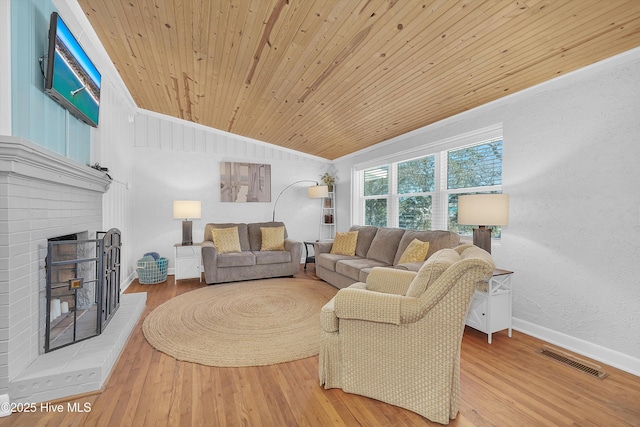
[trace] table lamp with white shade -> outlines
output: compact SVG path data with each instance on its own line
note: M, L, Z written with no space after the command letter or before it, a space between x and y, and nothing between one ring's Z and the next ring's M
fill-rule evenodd
M490 226L507 225L509 218L509 198L507 194L474 194L472 195L462 195L458 197L458 224L463 225L475 225L480 226L473 230L473 244L491 253L491 236L492 230Z
M182 245L193 245L192 232L192 223L191 219L197 219L201 218L201 201L181 200L173 201L173 218L178 219L183 219L182 224Z

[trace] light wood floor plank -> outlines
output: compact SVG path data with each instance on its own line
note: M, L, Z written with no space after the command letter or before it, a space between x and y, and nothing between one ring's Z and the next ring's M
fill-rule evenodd
M346 393L336 389L326 390L318 385L318 356L265 367L219 368L178 361L152 348L144 338L140 322L134 330L102 392L69 400L71 404L91 404L90 413L17 413L0 420L0 427L45 426L152 426L311 426L385 426L404 427L437 425L412 412L365 397ZM456 427L549 425L554 426L640 426L640 378L597 362L610 376L600 381L535 352L546 343L516 331L510 339L504 331L494 335L493 343L488 345L486 335L467 327L463 338L461 363L462 397L460 414L449 424ZM126 292L148 292L144 317L162 303L178 295L206 286L196 280L184 280L175 285L171 275L166 283L153 285L132 284ZM318 281L311 267L302 271L296 276Z

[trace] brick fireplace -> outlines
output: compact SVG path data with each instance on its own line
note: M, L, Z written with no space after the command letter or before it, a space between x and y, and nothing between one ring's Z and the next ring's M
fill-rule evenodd
M121 308L108 326L112 331L45 355L43 339L46 321L46 279L45 262L48 238L73 234L78 234L94 240L96 231L102 230L102 198L111 182L105 173L77 163L21 138L0 136L0 277L0 395L8 394L12 401L39 402L99 389L102 385L141 313L146 300L146 294L121 300ZM109 341L117 342L115 347ZM116 319L122 311L121 319Z

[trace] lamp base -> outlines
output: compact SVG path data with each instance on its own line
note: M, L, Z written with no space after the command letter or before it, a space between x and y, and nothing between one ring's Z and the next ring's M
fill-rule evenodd
M491 240L492 228L484 226L480 226L479 228L473 230L473 244L483 249L489 253L491 253Z
M192 233L192 221L188 220L184 220L183 222L182 220L182 245L191 245L193 244Z

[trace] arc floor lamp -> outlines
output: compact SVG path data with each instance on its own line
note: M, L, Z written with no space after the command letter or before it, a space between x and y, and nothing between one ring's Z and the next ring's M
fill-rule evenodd
M297 184L306 182L310 183L314 183L316 185L308 187L308 197L312 199L318 199L328 197L328 187L325 185L319 185L318 181L308 180L300 180L290 184L283 189L279 194L274 204L272 215L272 221L275 221L275 217L276 209L278 201L284 192L289 188Z

